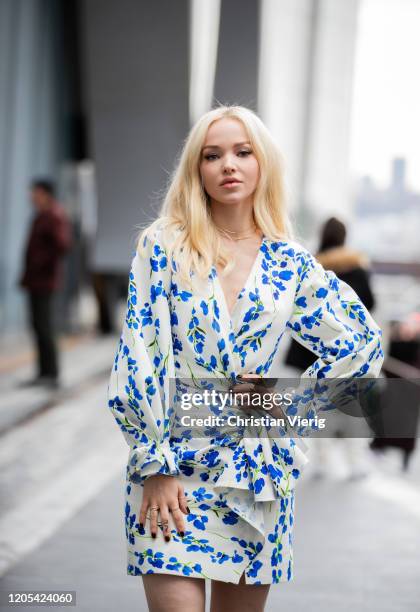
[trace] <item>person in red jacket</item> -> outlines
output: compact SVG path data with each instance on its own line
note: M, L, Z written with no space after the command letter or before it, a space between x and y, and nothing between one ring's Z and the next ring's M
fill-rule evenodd
M38 362L38 372L34 379L21 383L22 386L41 385L57 389L59 385L59 367L53 321L53 305L54 295L61 286L63 274L62 267L63 256L70 248L72 240L71 223L64 209L56 200L54 183L47 179L34 179L31 184L31 200L35 210L27 240L22 274L19 285L28 292L28 303L30 319L36 342Z

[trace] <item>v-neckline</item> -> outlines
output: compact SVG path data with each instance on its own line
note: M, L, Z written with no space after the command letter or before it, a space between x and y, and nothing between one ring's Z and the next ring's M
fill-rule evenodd
M217 269L215 265L213 265L213 274L218 286L221 296L223 303L223 307L230 322L231 328L233 328L233 322L234 316L241 298L241 297L248 287L250 280L254 276L256 268L259 263L260 258L262 253L262 249L265 242L265 236L263 236L257 253L254 260L249 273L247 277L244 285L238 294L235 301L231 313L229 310L227 301L226 296L221 283Z

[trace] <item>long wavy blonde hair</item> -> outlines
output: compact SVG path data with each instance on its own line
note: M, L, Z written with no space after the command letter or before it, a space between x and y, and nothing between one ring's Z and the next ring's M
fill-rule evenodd
M282 156L271 134L259 117L253 111L241 106L229 106L223 105L204 114L191 129L185 141L178 163L172 176L157 219L152 224L142 228L137 245L138 253L143 254L143 242L146 237L151 237L159 227L162 231L162 239L170 262L173 255L178 271L188 287L192 288L191 273L195 273L201 278L207 277L215 263L221 266L226 274L235 266L235 261L226 251L211 216L210 200L202 185L200 167L203 146L209 126L217 120L228 117L241 121L248 135L250 144L259 164L260 178L253 199L254 222L267 238L276 240L291 236L290 225L286 211Z

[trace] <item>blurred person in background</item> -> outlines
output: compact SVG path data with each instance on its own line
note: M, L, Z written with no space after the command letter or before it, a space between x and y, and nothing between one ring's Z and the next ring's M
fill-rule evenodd
M35 210L27 238L22 275L18 285L28 292L28 306L29 318L36 342L38 372L34 378L20 383L22 387L41 385L53 389L59 387L59 367L54 325L54 296L61 286L63 274L62 265L63 256L71 248L72 234L70 221L64 209L55 199L55 185L50 179L33 179L31 186L31 200Z
M411 458L416 448L419 414L420 345L420 312L411 312L401 320L391 321L387 363L383 370L388 382L381 396L381 408L380 412L383 422L377 422L377 433L370 445L371 450L381 455L393 448L402 453L402 467L404 471L408 471ZM382 427L386 427L387 435L383 435ZM395 437L389 434L393 431L395 432Z
M366 308L370 311L375 307L375 300L371 288L369 266L367 257L358 251L351 249L345 245L347 233L345 224L335 217L331 217L324 224L321 230L320 243L316 257L320 264L327 270L333 271L337 276L354 290ZM353 479L366 476L367 470L364 445L360 445L360 440L352 438L342 438L341 445L345 454L349 470L349 476ZM316 355L302 345L292 339L286 358L286 364L302 372L308 368L316 360ZM331 446L329 438L314 438L312 442L314 451L317 456L314 463L317 467L314 476L321 477L329 470L327 466L330 456Z
M324 268L335 272L339 278L351 286L354 290L366 308L371 311L375 305L375 301L370 284L370 274L368 266L368 260L365 255L355 250L351 249L345 245L346 235L346 226L334 216L327 220L322 229L320 245L317 256L318 260Z

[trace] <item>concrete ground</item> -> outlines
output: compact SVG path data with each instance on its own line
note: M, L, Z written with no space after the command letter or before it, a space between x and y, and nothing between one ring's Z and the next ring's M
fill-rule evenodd
M106 386L117 339L91 339L68 348L64 356L64 377L71 392L51 396L49 392L40 392L42 397L15 388L15 381L27 375L28 363L0 375L1 411L7 424L0 436L0 576L1 610L21 608L4 605L5 593L17 590L74 590L77 594L77 610L93 612L147 610L141 578L127 576L123 517L124 469L127 453L125 442L106 406ZM365 479L349 480L338 443L331 451L330 465L324 478L317 478L310 467L296 494L295 540L295 579L290 583L271 586L266 612L289 609L314 612L340 612L357 610L361 612L413 612L418 609L420 597L420 456L415 454L409 475L401 476L399 469L399 457L392 453L369 464L370 473ZM11 416L11 405L16 407L15 422ZM28 396L33 408L28 411Z

